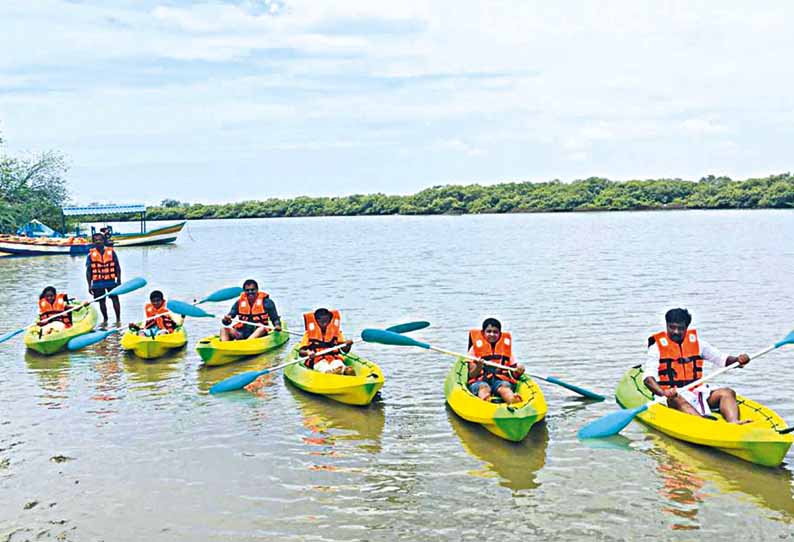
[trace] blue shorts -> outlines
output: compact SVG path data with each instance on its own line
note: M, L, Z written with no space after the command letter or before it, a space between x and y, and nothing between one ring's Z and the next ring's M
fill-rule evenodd
M482 386L490 386L490 390L492 395L496 394L498 388L503 386L507 386L513 389L512 385L508 382L503 380L498 379L494 379L489 381L479 381L472 383L469 387L469 391L473 394L478 396L479 390Z

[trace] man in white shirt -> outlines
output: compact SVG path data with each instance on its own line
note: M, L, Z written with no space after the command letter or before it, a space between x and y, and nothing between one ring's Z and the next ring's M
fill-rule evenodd
M647 357L644 366L644 383L654 395L665 397L669 407L694 415L708 416L712 409L719 411L725 420L731 423L741 423L735 393L731 388L712 389L706 384L699 386L693 390L680 389L703 377L703 362L706 361L719 368L739 362L742 367L751 360L747 354L736 356L726 356L705 341L699 339L696 330L688 329L692 317L686 309L677 308L669 311L665 314L666 330L649 337Z

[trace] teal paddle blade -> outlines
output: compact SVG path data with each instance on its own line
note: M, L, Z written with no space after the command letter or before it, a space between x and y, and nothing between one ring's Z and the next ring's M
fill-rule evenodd
M550 376L543 379L549 382L561 386L583 396L584 397L598 401L605 401L605 396L596 393L573 384L568 383L561 380L555 377Z
M211 394L215 394L239 390L256 380L257 378L270 372L269 370L265 369L266 370L252 371L235 375L213 385L209 390Z
M66 344L69 351L76 351L100 342L112 334L119 333L119 328L110 330L96 331L73 338Z
M166 304L168 310L174 313L196 318L197 317L213 317L214 315L208 313L200 308L188 303L176 300L168 300Z
M794 344L794 331L790 331L788 335L781 340L774 344L775 348L778 348L785 345L790 344Z
M400 334L414 331L422 329L429 327L430 323L426 321L417 321L391 326L385 329L387 331Z
M109 293L110 296L116 296L123 295L130 292L134 291L143 287L148 283L144 278L137 277L123 283L119 285L112 289Z
M24 332L26 328L22 328L12 332L8 333L0 337L0 343L1 343L5 342L18 335Z
M216 291L208 295L204 298L200 300L197 304L201 304L207 302L215 302L224 301L236 298L243 292L243 288L239 287L228 287Z
M635 408L617 411L602 417L584 426L578 433L578 438L599 438L611 436L617 434L633 420L635 416L648 409L652 402L650 402Z
M369 328L364 330L361 335L363 340L367 342L372 342L382 344L400 346L413 346L428 349L430 349L430 345L426 343L418 341L404 335L385 330Z

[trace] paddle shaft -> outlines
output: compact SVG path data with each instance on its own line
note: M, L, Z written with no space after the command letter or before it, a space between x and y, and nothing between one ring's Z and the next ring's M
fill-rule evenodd
M516 369L516 367L511 367L491 362L465 354L463 354L447 350L432 346L429 346L429 349L437 352L466 359L470 361L479 362L483 363L485 365L497 368L506 370L511 371Z
M346 344L342 343L333 347L320 351L309 356L304 357L296 359L278 366L266 369L262 373L262 375L271 373L291 365L298 363L304 362L312 357L316 357L326 355L333 352L338 350Z

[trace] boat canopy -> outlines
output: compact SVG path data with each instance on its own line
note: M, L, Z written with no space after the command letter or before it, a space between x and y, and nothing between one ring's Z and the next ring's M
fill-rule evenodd
M98 215L121 214L140 214L141 233L146 233L146 206L142 204L114 205L96 205L73 207L66 207L62 208L62 224L64 232L65 230L66 216L85 216Z
M32 237L60 237L61 235L46 225L35 219L29 222L17 230L17 235Z

